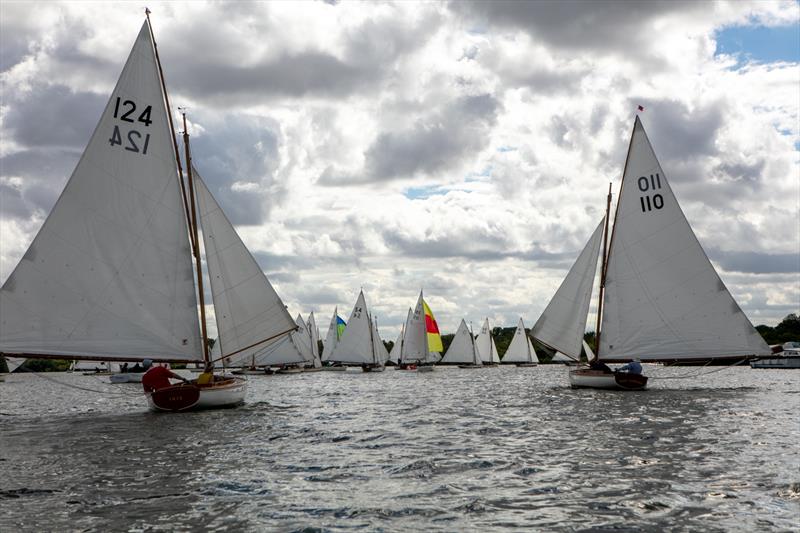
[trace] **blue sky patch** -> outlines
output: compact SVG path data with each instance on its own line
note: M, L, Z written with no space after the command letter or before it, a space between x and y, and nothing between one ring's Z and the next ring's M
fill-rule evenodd
M404 195L410 199L425 199L437 195L445 195L448 191L438 186L427 186L423 187L412 187L405 190Z
M716 45L715 57L722 54L738 56L737 68L748 62L769 63L782 61L791 62L800 62L800 26L796 24L786 26L767 27L763 26L733 26L724 28L716 33Z

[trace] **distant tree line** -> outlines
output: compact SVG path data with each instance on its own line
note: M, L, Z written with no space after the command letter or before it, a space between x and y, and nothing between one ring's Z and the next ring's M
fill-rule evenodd
M767 344L771 345L782 344L791 341L800 341L800 318L796 313L791 313L784 318L777 326L773 327L762 325L756 326L756 330L761 334Z

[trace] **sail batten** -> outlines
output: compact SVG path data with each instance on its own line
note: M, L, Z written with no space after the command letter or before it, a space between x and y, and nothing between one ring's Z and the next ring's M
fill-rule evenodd
M769 348L740 309L709 260L680 207L637 116L632 135L608 254L599 353L601 360L621 361L637 358L643 360L698 360L728 357L744 357L768 354Z

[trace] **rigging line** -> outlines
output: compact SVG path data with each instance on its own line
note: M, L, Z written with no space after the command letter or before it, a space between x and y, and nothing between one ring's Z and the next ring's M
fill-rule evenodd
M38 377L52 382L65 387L90 392L107 395L118 395L127 396L127 397L144 395L145 392L133 394L127 392L117 391L111 391L107 390L103 391L80 386L60 381L38 372L30 372Z
M699 376L706 375L726 370L739 365L749 359L749 357L740 360L730 365L719 368L706 372L700 372L711 363L711 359L710 361L701 367L700 371L679 376L650 376L650 379L666 380L675 379L686 379Z

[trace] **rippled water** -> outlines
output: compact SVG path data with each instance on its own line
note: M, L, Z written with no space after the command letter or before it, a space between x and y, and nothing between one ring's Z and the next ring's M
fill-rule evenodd
M542 366L536 368L446 369L428 374L394 371L377 374L326 372L297 375L251 377L247 406L232 410L177 414L149 413L136 385L105 385L105 378L53 373L47 376L76 386L112 392L104 395L63 386L33 375L10 375L0 386L0 530L187 530L191 529L272 530L465 531L614 529L732 531L797 530L800 513L800 371L733 369L687 380L653 380L648 392L569 390L564 367ZM709 371L689 368L663 369L647 369L650 375L678 375Z

